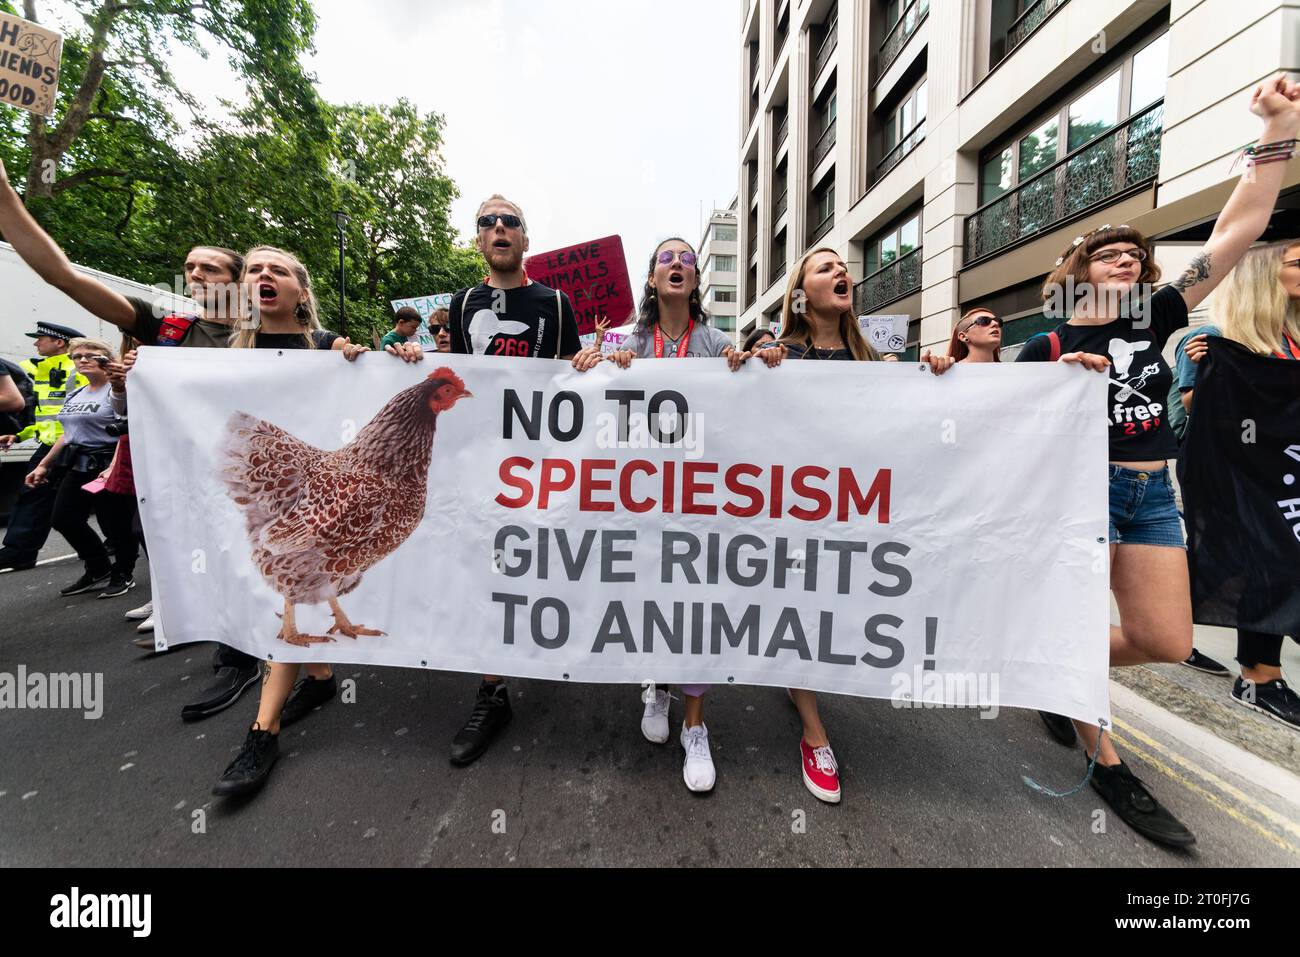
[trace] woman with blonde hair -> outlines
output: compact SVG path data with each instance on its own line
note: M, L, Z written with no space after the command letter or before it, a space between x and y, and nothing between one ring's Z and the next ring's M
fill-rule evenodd
M93 485L112 461L119 437L109 429L117 418L111 403L110 366L117 363L118 355L109 344L98 339L76 338L69 342L69 355L87 384L68 395L58 415L64 433L41 462L24 480L30 488L50 482L57 483L51 526L67 540L84 564L83 574L76 582L60 590L65 597L90 591L107 581L99 598L120 596L134 587L133 573L139 550L131 528L132 498L100 492L103 483ZM103 539L90 527L88 519L93 512L115 549L111 561Z
M340 351L348 362L371 350L321 326L309 271L293 254L274 247L258 246L247 253L241 278L244 310L230 341L230 348L313 349ZM336 695L336 683L329 663L306 664L307 677L295 684L301 667L296 663L267 662L256 719L248 732L242 749L213 788L214 796L236 796L254 793L264 785L279 754L278 737L281 727L297 721ZM419 343L403 343L387 350L411 363L424 357Z
M865 338L853 311L852 284L848 268L834 249L824 247L812 250L798 260L791 271L783 301L782 329L780 338L759 348L755 354L770 368L778 367L786 357L796 360L880 361L881 357ZM838 804L841 798L838 765L819 714L816 692L805 689L789 689L790 698L798 711L803 728L800 744L802 776L807 789L822 801ZM948 356L933 357L928 349L922 357L936 375L946 371L954 361Z
M1209 324L1193 329L1182 340L1176 353L1176 378L1184 407L1191 413L1198 365L1208 350L1208 337L1219 336L1235 341L1256 354L1288 360L1300 360L1300 239L1249 250L1226 278L1211 304ZM1231 696L1238 703L1296 728L1300 728L1300 697L1287 684L1282 675L1280 657L1284 636L1238 629L1236 657L1242 672L1234 681Z

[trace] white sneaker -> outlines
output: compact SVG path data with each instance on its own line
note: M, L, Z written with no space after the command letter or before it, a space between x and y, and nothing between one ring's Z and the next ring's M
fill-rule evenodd
M711 756L706 725L702 724L689 729L683 724L680 741L686 753L683 769L683 778L689 790L693 792L707 792L713 789L716 777L715 768Z
M143 634L152 633L155 629L153 616L149 615L137 628L137 632Z
M652 699L646 702L641 723L641 729L644 737L650 742L660 744L665 743L669 736L669 721L668 717L671 697L668 691L656 690Z
M126 612L124 616L126 620L139 621L151 618L153 611L151 600L144 605Z

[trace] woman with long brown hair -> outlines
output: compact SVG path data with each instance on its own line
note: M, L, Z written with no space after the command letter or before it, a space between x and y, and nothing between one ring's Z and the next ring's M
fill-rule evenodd
M1148 238L1132 227L1103 225L1076 238L1057 260L1041 293L1049 313L1065 320L1049 334L1029 340L1016 361L1078 361L1093 369L1111 368L1108 403L1110 498L1110 583L1122 624L1110 628L1110 664L1115 666L1184 661L1192 651L1192 618L1185 542L1166 463L1177 454L1177 439L1168 423L1166 405L1173 377L1161 354L1169 335L1188 324L1188 314L1224 279L1268 225L1300 128L1300 86L1279 76L1255 89L1250 108L1266 124L1259 145L1249 148L1247 170L1222 209L1208 241L1177 280L1153 293L1148 292L1160 276ZM1173 846L1188 846L1196 841L1192 833L1155 799L1121 759L1097 724L1073 723L1089 762L1097 761L1090 782L1123 821L1150 840Z
M784 359L800 360L881 361L881 357L865 338L853 310L852 285L848 268L835 250L824 246L806 253L792 268L783 301L782 329L780 339L759 348L755 354L770 368L778 367ZM803 729L800 743L802 776L806 787L814 796L828 803L839 803L841 796L838 765L819 714L816 692L805 689L789 689L789 695L799 714ZM932 356L928 349L921 358L939 375L954 364L950 356Z

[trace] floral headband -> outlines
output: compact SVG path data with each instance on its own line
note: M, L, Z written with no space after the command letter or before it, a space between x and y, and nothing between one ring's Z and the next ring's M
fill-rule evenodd
M1085 242L1087 238L1099 232L1113 228L1110 224L1104 224L1082 235L1075 238L1072 242L1072 247L1076 248L1080 245ZM1055 263L1055 267L1060 267L1064 262L1066 257L1059 257ZM1116 228L1132 228L1125 224L1121 224Z

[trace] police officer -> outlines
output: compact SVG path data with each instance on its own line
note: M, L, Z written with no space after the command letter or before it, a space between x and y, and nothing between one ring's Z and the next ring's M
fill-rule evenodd
M0 450L6 450L13 442L36 438L40 444L27 466L28 473L42 461L63 433L57 418L66 396L86 383L85 377L78 374L68 354L69 340L84 337L78 330L54 323L38 322L35 332L25 334L34 339L38 356L20 363L20 367L32 378L37 398L34 423L14 436L0 436ZM13 507L0 555L0 570L20 570L32 568L49 534L56 486L47 484L23 489Z

